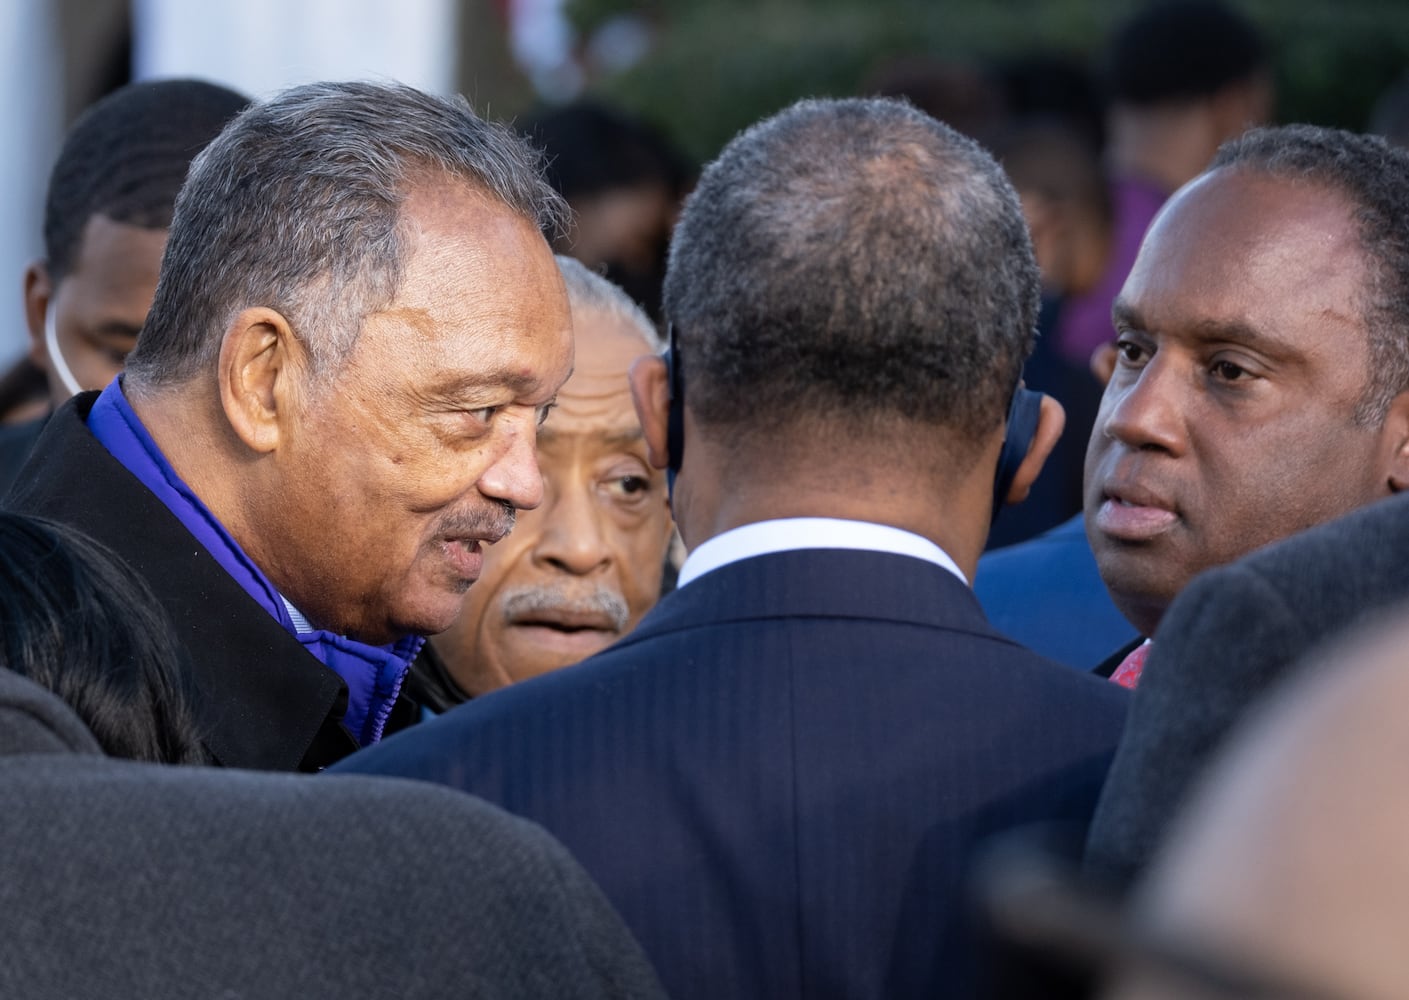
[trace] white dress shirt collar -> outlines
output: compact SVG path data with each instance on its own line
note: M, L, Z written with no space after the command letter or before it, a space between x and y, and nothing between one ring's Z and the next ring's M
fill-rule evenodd
M732 529L707 540L689 554L678 575L677 588L683 587L706 573L738 561L756 556L800 549L841 549L885 552L914 557L930 562L952 573L968 587L969 582L952 558L938 546L917 534L895 527L868 522L830 518L802 517L755 522Z

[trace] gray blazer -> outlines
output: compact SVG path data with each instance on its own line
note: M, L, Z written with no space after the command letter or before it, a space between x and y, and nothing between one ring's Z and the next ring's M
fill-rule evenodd
M465 794L385 777L279 775L220 769L166 767L105 758L77 718L52 696L7 670L0 672L0 934L0 996L35 998L229 998L658 997L663 995L639 947L581 868L544 831Z
M1400 494L1257 551L1237 562L1202 574L1178 598L1162 620L1129 714L1127 724L1089 831L1086 862L1091 873L1124 885L1134 878L1158 848L1165 829L1228 732L1263 694L1290 673L1297 660L1315 645L1409 598L1409 496Z

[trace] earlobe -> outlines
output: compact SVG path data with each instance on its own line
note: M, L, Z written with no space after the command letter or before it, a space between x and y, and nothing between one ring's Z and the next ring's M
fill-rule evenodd
M1107 341L1098 346L1091 355L1089 361L1089 368L1093 376L1099 383L1103 389L1110 381L1114 373L1118 359L1118 350L1114 341Z
M28 356L39 367L48 370L48 355L45 339L46 314L51 302L53 290L46 264L41 260L35 260L29 264L25 271L23 281L23 294L26 324L30 340Z
M221 406L234 432L253 452L273 452L278 446L285 416L290 408L297 360L301 357L301 349L286 319L275 310L260 307L243 310L232 321L223 337L218 367Z
M1392 400L1385 419L1384 430L1393 446L1394 450L1389 459L1388 484L1390 491L1396 493L1409 489L1409 392L1402 392Z
M649 460L653 467L660 469L666 468L668 459L668 436L669 386L665 363L660 356L648 355L637 359L630 368L628 377L633 403L643 430Z
M1065 412L1061 405L1050 396L1042 395L1037 428L1027 453L1018 469L1006 499L1009 504L1019 503L1025 500L1060 437L1065 425Z

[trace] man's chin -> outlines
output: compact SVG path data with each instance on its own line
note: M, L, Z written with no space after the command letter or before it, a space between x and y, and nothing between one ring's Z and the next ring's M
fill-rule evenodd
M619 638L615 633L600 630L586 629L568 631L540 625L514 625L507 628L506 645L510 652L505 661L511 665L509 672L515 681L524 680L573 665L607 648Z
M414 608L403 608L395 618L390 639L384 642L394 642L408 635L431 636L443 633L455 624L464 607L464 599L457 595L446 595L445 599L427 602Z
M1143 636L1152 637L1159 623L1175 596L1163 591L1129 590L1117 590L1111 589L1111 598L1116 607L1121 613Z
M1155 627L1182 587L1171 580L1167 571L1169 560L1156 559L1151 551L1139 551L1136 547L1108 543L1093 545L1101 577L1114 604L1124 617L1145 636L1152 635Z

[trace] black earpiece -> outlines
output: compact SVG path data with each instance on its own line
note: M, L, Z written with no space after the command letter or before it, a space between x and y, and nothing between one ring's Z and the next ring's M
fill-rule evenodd
M1019 385L1015 390L1008 412L1005 435L995 475L993 519L997 518L1018 471L1030 448L1038 427L1041 403L1043 394Z
M676 477L681 468L683 457L683 385L681 379L681 361L677 347L673 324L668 324L669 346L663 356L666 365L669 391L669 402L667 432L667 472L668 492L672 497Z

